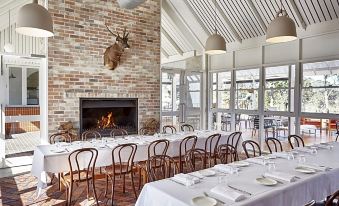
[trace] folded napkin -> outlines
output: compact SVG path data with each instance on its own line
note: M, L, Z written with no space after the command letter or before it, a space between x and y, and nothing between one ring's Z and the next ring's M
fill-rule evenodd
M294 149L301 152L310 153L312 154L313 152L311 149L303 147L298 147Z
M331 149L331 145L323 144L316 144L318 145L313 145L315 146L322 149Z
M190 175L194 175L192 176L196 177L200 179L202 179L205 177L198 171L194 172L188 174Z
M231 174L234 172L234 168L228 165L224 164L217 164L219 165L215 165L213 168L218 171L221 172Z
M248 158L250 159L246 159L246 161L252 163L256 164L265 165L265 162L263 158Z
M279 158L287 159L292 155L286 152L277 152L279 153L274 153L275 156Z
M316 170L317 171L326 171L330 170L330 168L325 166L321 166L314 164L300 164L297 166L305 167Z
M273 172L267 172L263 175L266 177L272 178L272 179L284 181L289 182L294 182L295 180L295 176L290 174L285 173L276 171L271 171Z
M234 202L237 202L242 200L246 198L245 197L244 194L238 192L233 190L228 187L224 185L218 185L210 190L210 192L217 195L228 199Z
M199 178L191 176L187 174L180 173L173 176L175 177L172 177L172 181L173 180L179 183L183 184L187 186L190 186L200 182Z

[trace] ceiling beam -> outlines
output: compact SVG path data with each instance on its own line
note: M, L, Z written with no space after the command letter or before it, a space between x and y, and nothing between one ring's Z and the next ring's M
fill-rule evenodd
M165 49L161 48L161 53L163 53L163 55L167 58L169 58L169 54L167 53Z
M294 0L289 0L290 4L291 4L292 8L293 11L292 12L294 11L296 15L297 20L299 21L303 29L306 30L307 26L298 8L297 9L297 5L296 5Z
M161 31L162 33L166 38L172 45L178 54L183 55L184 52L183 51L173 39L167 32L164 28L165 27L161 27Z
M267 27L265 23L261 17L258 11L252 1L253 0L247 0L248 3L255 16L258 20L260 24L260 25L264 31L267 31Z
M189 10L190 12L194 17L200 26L204 31L207 35L208 36L212 35L211 34L207 28L196 13L191 6L187 1L188 0L185 0L183 1Z
M184 35L188 41L189 42L190 42L193 47L194 43L191 41L194 39L197 45L203 49L204 49L204 46L197 35L192 29L187 22L174 6L171 2L167 0L163 0L162 3L162 7L164 12L175 24L178 28ZM189 35L188 37L186 36Z
M215 5L218 12L220 13L228 28L227 29L231 31L232 34L239 43L243 42L242 41L242 40L239 34L235 29L232 24L229 20L227 16L226 16L224 12L218 3L214 0Z

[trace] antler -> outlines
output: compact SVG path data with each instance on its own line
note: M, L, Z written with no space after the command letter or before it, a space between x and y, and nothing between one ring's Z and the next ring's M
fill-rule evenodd
M119 34L117 35L112 32L107 25L106 23L105 25L107 29L113 36L118 37L119 37Z
M129 33L128 31L126 35L126 28L125 26L123 34L123 38L128 38Z

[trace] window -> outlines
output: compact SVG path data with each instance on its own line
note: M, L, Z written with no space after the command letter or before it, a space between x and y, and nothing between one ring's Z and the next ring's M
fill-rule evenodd
M39 70L34 68L27 68L27 105L38 105L39 103Z
M265 107L265 111L289 111L290 105L292 109L294 105L291 105L292 101L294 92L295 66L293 65L288 65L284 66L269 67L265 68L265 99L264 103Z
M180 74L175 74L163 72L162 75L162 110L165 111L177 111L179 106L180 97L179 94L180 94L179 90L180 78Z
M9 70L9 104L12 105L22 105L23 103L22 99L23 100L22 96L23 92L22 93L23 88L22 75L23 75L22 68L18 67L10 67Z
M257 110L258 108L258 100L259 78L259 69L248 69L246 70L240 70L236 71L236 90L235 95L236 105L236 109L253 110Z
M329 61L303 64L303 73L302 96L302 112L319 113L339 113L339 59L334 61Z
M230 107L230 98L231 78L231 71L227 72L212 73L212 102L211 106L213 110L213 108L225 109L229 109Z
M190 74L192 75L187 75L188 89L188 93L187 106L190 108L200 108L200 104L201 98L200 93L201 85L200 78L200 74Z

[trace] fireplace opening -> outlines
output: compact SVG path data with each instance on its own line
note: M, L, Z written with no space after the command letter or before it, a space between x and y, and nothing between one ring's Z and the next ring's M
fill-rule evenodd
M103 136L109 136L112 129L124 129L130 134L137 134L138 130L138 99L134 98L80 98L80 133L89 130L94 130L99 132Z

